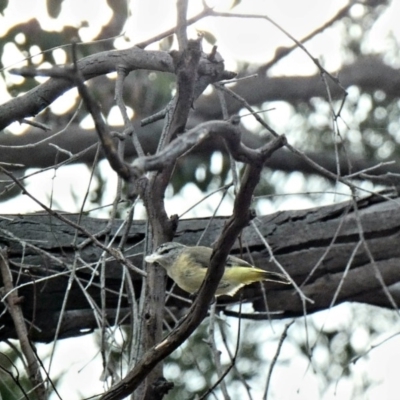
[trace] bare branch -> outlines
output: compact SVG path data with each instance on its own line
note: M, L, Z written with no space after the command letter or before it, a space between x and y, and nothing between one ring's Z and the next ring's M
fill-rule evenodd
M298 41L303 44L315 37L317 35L321 33L336 22L341 19L348 15L349 11L353 6L355 4L351 3L339 10L331 19L327 21L321 26L300 40ZM258 69L258 74L263 74L280 60L287 56L294 50L299 47L296 42L293 46L285 48L279 48L276 53L274 58L270 61Z
M166 166L174 162L180 157L208 138L214 135L221 136L226 142L229 150L235 160L247 163L264 163L276 148L276 143L279 147L283 144L275 141L272 147L269 143L258 149L251 149L245 146L241 141L241 134L239 128L240 117L235 116L229 122L217 121L212 121L201 124L177 138L161 152L155 155L136 159L132 166L136 170L135 174L140 175L146 171L160 170ZM284 141L284 137L280 136L280 140Z
M294 321L293 319L292 321L287 324L286 325L282 333L277 347L276 352L272 361L269 369L268 372L266 385L263 398L265 400L268 398L268 392L272 375L273 369L276 363L280 353L283 344L287 336L288 329L293 325Z
M188 41L187 36L187 18L188 0L178 0L177 3L177 25L176 34L178 39L179 47L182 50L186 49Z
M188 338L207 314L208 307L215 294L216 289L224 271L226 259L238 235L254 216L250 209L253 193L259 181L264 162L257 162L247 165L242 180L239 191L235 200L233 214L229 219L215 245L207 273L196 299L182 323L165 339L147 352L137 364L126 376L122 381L100 398L103 400L116 400L121 399L133 392L154 367ZM284 145L284 137L273 140L276 147ZM264 161L270 155L270 151L262 151Z
M128 72L122 67L118 69L118 76L115 87L115 99L120 111L123 118L125 130L124 131L124 140L128 136L132 136L133 142L136 152L140 156L144 156L144 153L136 131L132 122L128 116L126 107L123 98L123 84L128 74ZM121 153L124 154L124 152Z
M24 299L19 297L17 292L14 288L12 280L12 275L9 266L7 254L7 250L3 248L4 249L0 249L0 267L2 279L4 286L5 295L9 294L7 298L8 309L12 317L14 324L22 350L27 362L27 372L35 392L39 400L46 400L47 396L43 378L41 374L40 365L34 352L29 337L28 331L26 327L23 314L20 305L23 300Z
M175 27L174 27L148 40L139 43L138 42L136 46L140 48L144 48L148 46L150 44L160 40L173 34L177 32L177 28ZM208 7L204 2L203 4L204 8L205 9L196 16L191 18L186 21L186 25L189 26L202 19L208 16L212 11L212 9Z
M86 80L115 71L122 65L129 71L136 69L149 69L158 71L173 72L173 65L171 57L166 52L156 51L146 51L136 47L126 50L118 50L108 51L91 55L82 59L77 62L78 68L81 72L84 80ZM3 129L11 123L20 120L29 116L34 116L51 104L57 98L75 85L75 82L66 78L53 78L39 85L25 94L11 100L0 106L0 129ZM16 73L23 72L24 69L15 70Z
M239 14L231 13L217 12L213 11L211 15L218 17L225 17L244 18L265 19L273 25L279 30L283 33L295 43L297 47L301 48L307 55L315 65L316 65L320 72L325 74L335 83L342 89L345 94L346 90L341 85L338 79L329 73L321 64L318 59L312 56L312 55L305 46L287 31L272 19L266 15L250 14Z

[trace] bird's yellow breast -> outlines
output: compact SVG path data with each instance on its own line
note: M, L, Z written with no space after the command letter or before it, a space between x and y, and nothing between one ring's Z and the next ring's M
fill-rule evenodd
M209 265L185 252L183 252L167 270L168 275L173 279L180 288L190 293L194 293L198 291L206 275ZM223 295L234 295L239 289L245 285L265 279L266 272L260 269L233 265L226 268L216 291L216 296Z
M167 271L168 274L177 284L180 287L184 290L190 293L194 293L198 291L203 281L208 269L203 267L192 259L189 254L182 253L176 260L173 266L170 267Z

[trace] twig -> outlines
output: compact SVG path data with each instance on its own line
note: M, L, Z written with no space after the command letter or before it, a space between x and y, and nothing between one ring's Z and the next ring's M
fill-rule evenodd
M329 20L324 24L306 36L298 41L303 44L305 43L320 33L321 33L340 19L347 15L350 9L355 4L351 2L351 3L344 7L340 10ZM286 48L280 49L280 51L276 53L274 58L270 61L258 69L258 73L264 73L268 70L280 60L285 57L298 47L297 42L293 46Z
M240 307L237 313L240 319L238 326L238 332L236 340L235 353L233 354L228 345L226 328L224 330L225 325L220 319L218 322L219 326L222 340L224 344L226 350L233 366L232 368L235 372L238 378L244 387L247 393L249 400L253 400L250 389L251 389L250 384L245 380L247 379L243 375L238 369L235 361L236 361L238 355L239 347L240 342L239 341L240 337L242 336L240 327L242 323L241 319L242 313L242 303L240 303ZM229 335L230 333L229 329L228 331Z
M149 45L160 40L173 34L177 32L177 28L175 27L155 36L152 38L142 42L136 44L136 47L143 49ZM186 26L192 25L193 24L198 21L208 16L209 16L212 11L212 9L206 6L202 12L186 21Z
M229 372L235 367L240 345L241 331L241 320L239 317L238 324L238 329L236 342L235 351L233 358L230 354L231 361L229 365L222 374L220 372L218 378L211 388L210 388L203 394L199 400L203 400L207 398L209 394L213 392L216 387L221 384L224 393L224 387L226 386L223 381ZM226 390L224 394L225 398L229 400L230 398ZM239 313L240 315L242 306L242 302L240 302Z
M335 83L342 89L345 94L346 91L340 84L339 80L323 68L319 60L312 56L312 55L303 44L294 37L286 30L273 20L266 15L248 14L242 14L232 13L218 12L212 11L211 15L217 17L249 18L260 19L265 19L273 25L283 33L295 43L297 47L300 47L317 67L321 72L326 74Z
M399 316L400 312L398 306L395 301L383 279L382 275L376 263L375 258L373 255L365 238L360 215L357 202L354 198L354 192L353 194L353 202L354 210L356 218L355 219L357 224L358 232L361 241L364 249L367 255L374 270L376 278L380 284L389 302L392 306L394 311L395 309Z
M210 345L215 365L218 378L216 383L202 396L199 400L207 398L208 394L212 392L219 384L221 387L222 394L225 400L230 400L231 398L229 395L228 391L224 378L227 373L222 371L221 358L221 351L218 350L215 337L216 311L216 301L211 305L211 309L209 321L209 339L206 343ZM232 366L232 360L231 363Z
M0 145L0 148L13 149L19 149L34 148L39 145L49 141L58 136L64 132L67 131L70 126L77 116L81 109L81 107L83 103L81 101L77 107L77 108L72 116L66 124L63 129L60 130L52 135L45 138L39 141L34 143L30 143L23 145Z
M283 343L287 336L287 333L289 329L293 324L296 321L292 320L290 323L286 324L284 329L280 337L280 339L278 343L277 349L268 371L266 387L265 388L263 399L266 400L268 396L268 392L270 384L272 373L275 365L278 359Z
M27 372L33 387L36 387L35 392L39 400L46 400L47 398L44 382L40 369L40 365L32 348L28 336L28 331L26 327L23 314L20 305L23 300L14 289L12 275L10 270L8 261L7 250L3 248L4 249L0 249L0 267L5 293L8 294L7 301L8 309L13 320L15 329L21 346L21 349L27 361Z
M208 271L197 297L186 317L179 326L170 333L164 340L147 351L133 369L127 373L126 377L102 396L100 400L116 400L121 399L132 393L143 381L156 365L188 338L207 314L207 310L222 276L226 259L238 235L254 216L250 209L253 193L259 181L261 172L264 164L257 159L255 163L246 166L239 191L235 200L233 214L225 226L215 246ZM259 149L265 160L270 156L275 149L282 146L285 141L283 136L272 141L272 145Z
M238 189L239 181L236 163L232 155L229 152L230 170L231 168L232 177L234 188L235 193L236 193ZM224 120L228 120L229 116L227 108L226 100L225 99L224 94L221 90L217 90L217 92L221 107ZM214 86L218 89L219 89L219 85L218 84L214 84ZM226 143L225 141L225 145L226 147Z
M84 227L70 220L60 213L55 211L48 207L37 199L26 190L26 189L13 174L4 168L0 166L0 170L8 176L22 189L24 194L31 198L34 201L42 208L51 215L62 221L67 224L75 228L84 234L91 239L93 243L99 247L107 252L119 262L126 266L137 273L142 276L146 276L146 272L140 269L135 266L120 253L117 249L108 247L102 243Z
M227 191L232 185L232 183L230 183L212 191L207 194L200 200L193 205L191 206L187 209L181 214L179 215L179 219L180 219L186 214L208 198L221 191L223 191L223 195L222 198L224 197ZM200 243L200 239L201 239L200 237L199 241Z
M153 156L138 158L133 162L132 166L136 171L138 177L146 171L161 170L181 156L211 136L221 136L226 142L230 152L235 160L247 163L255 162L262 163L264 159L263 151L276 151L275 145L282 146L283 141L286 143L284 136L277 136L279 140L270 142L260 149L253 149L249 148L240 141L241 133L238 125L240 121L240 117L234 116L229 122L221 121L212 121L203 123L188 131L183 135L177 138L161 152Z
M23 395L23 396L26 400L30 400L23 386L20 381L19 371L18 370L14 362L4 353L2 353L2 356L6 358L10 364L11 365L12 365L16 372L16 376L10 371L2 365L0 363L0 370L4 373L10 376L10 378L21 391ZM8 390L11 392L15 393L14 390ZM20 352L16 349L18 354ZM24 361L23 359L23 364L25 364ZM9 342L8 344L12 346Z
M177 0L177 17L176 34L178 41L180 50L186 49L188 43L187 32L187 18L188 0Z
M278 318L284 314L284 311L275 311L251 313L239 313L235 311L223 309L223 313L226 315L231 317L240 318L251 320L258 321L270 320L275 314Z
M252 226L259 238L262 242L267 250L271 260L288 279L290 282L294 287L296 291L299 295L302 301L306 301L312 303L314 303L314 301L306 296L305 295L300 288L287 272L280 262L278 261L274 255L271 247L262 234L257 226L254 222L255 221L251 221Z
M51 128L46 125L36 121L26 120L28 119L22 119L21 122L26 124L43 130L46 132L51 131Z
M128 116L126 107L123 98L123 84L129 72L123 67L119 67L117 70L117 78L115 88L115 100L123 118L125 129L124 136L131 135L132 139L136 152L138 156L144 156L144 152L139 140L135 129L132 122Z
M204 229L197 242L196 245L200 245L200 244L208 229L211 225L215 218L216 214L218 211L225 197L228 192L228 188L232 185L229 185L224 191L218 204L215 208L215 209L212 215L207 222L207 224Z

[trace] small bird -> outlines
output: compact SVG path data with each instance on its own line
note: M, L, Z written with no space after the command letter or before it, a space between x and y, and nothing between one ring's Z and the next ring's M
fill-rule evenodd
M185 291L192 294L198 291L205 277L213 250L210 247L198 246L189 247L175 242L168 242L161 245L151 254L145 257L145 262L159 264L165 269L169 277L173 279L178 286ZM223 275L216 291L216 296L227 295L234 296L237 291L244 286L259 281L271 281L286 284L291 283L283 274L265 271L254 267L242 259L232 256L228 256L225 267L225 271Z

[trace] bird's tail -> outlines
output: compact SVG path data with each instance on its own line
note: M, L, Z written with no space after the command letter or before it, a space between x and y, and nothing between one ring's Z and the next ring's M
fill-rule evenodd
M290 284L289 279L285 275L275 272L271 272L263 270L256 268L242 267L232 268L232 272L228 270L228 274L231 276L229 278L245 285L260 281L268 281L280 283L285 284Z
M257 269L259 272L263 277L262 281L268 281L280 283L285 284L289 284L291 283L289 279L283 274L275 272L266 271Z

